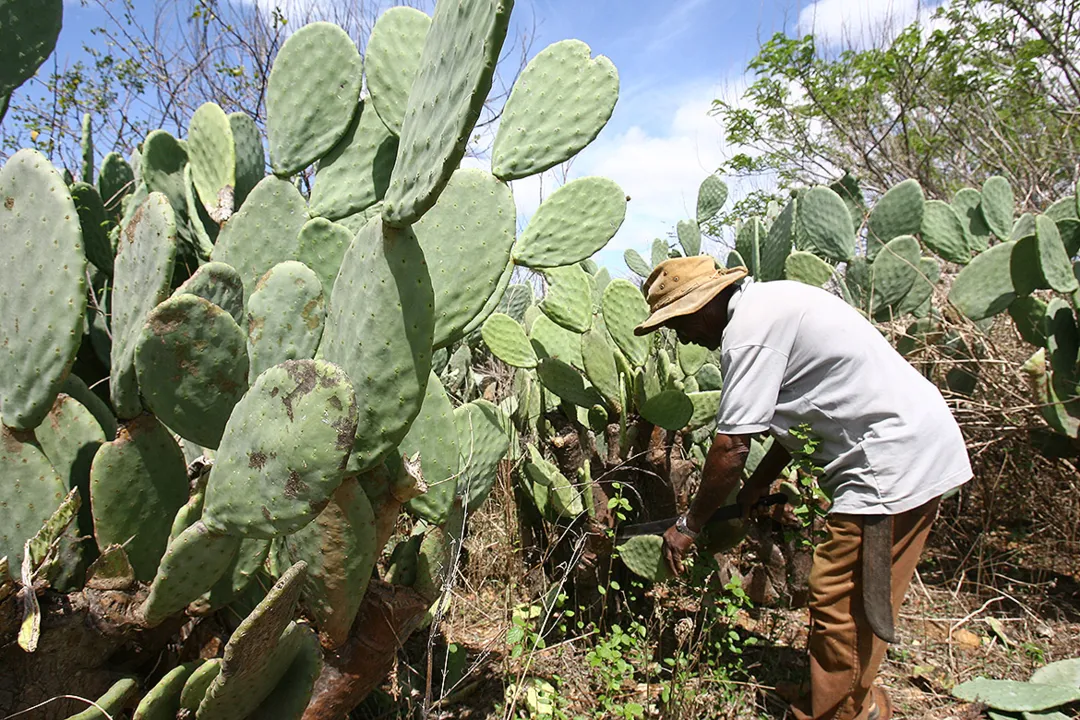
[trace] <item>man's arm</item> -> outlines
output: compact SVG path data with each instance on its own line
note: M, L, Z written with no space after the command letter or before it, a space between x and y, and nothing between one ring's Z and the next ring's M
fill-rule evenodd
M738 485L750 448L750 435L728 435L720 433L715 437L706 459L699 488L686 516L687 527L694 532L700 532L710 517L725 501Z
M781 444L774 439L773 444L738 494L737 501L741 507L745 516L791 461L791 456Z

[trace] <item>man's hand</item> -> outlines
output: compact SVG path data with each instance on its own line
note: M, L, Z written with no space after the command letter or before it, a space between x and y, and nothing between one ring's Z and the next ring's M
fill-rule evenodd
M681 575L684 569L683 560L694 543L693 539L677 530L674 525L665 532L663 537L664 541L662 552L665 561L669 568L676 576Z

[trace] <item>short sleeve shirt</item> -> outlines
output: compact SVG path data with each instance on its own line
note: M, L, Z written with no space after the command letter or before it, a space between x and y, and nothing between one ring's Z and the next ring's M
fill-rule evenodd
M855 514L900 514L970 480L972 473L962 434L938 389L897 353L877 329L844 301L821 289L793 281L755 283L746 279L729 302L729 320L721 343L721 366L724 382L717 431L726 434L750 434L768 431L789 451L803 445L791 436L791 430L805 424L819 443L815 460L823 465L822 489L833 499L832 512Z

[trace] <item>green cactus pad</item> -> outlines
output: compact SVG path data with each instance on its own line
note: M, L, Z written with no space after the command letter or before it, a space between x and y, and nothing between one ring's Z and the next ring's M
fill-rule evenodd
M630 538L618 547L619 557L629 570L641 577L654 582L662 582L673 577L662 555L663 539L661 535L641 535Z
M594 327L581 336L581 352L585 374L594 387L604 396L608 405L620 413L622 412L622 387L615 359L615 350L609 342L607 333L602 327Z
M422 404L431 364L431 351L434 323L434 296L425 257L410 229L397 230L374 220L359 233L347 251L332 294L319 353L325 359L340 365L352 380L361 406L355 451L360 471L374 465L403 438Z
M325 303L322 286L316 274L304 264L296 261L286 261L271 268L258 283L247 304L247 355L250 359L250 376L256 376L273 366L289 360L313 359L322 335L325 315Z
M296 259L298 252L298 235L309 218L304 199L294 185L277 177L270 176L265 178L256 185L241 208L222 229L211 259L231 265L239 272L244 284L245 297L250 297L258 280L272 267L281 262Z
M252 118L241 112L229 113L228 118L233 139L235 163L235 179L234 204L235 208L240 208L250 192L265 177L265 155L260 130Z
M498 407L486 400L478 399L454 409L454 417L457 430L462 470L458 485L467 504L468 512L475 512L489 495L496 479L499 462L508 454L510 441L507 419Z
M205 299L189 294L181 294L166 300L149 313L136 349L135 361L139 385L147 407L177 434L204 447L216 449L232 409L247 389L249 364L244 333L228 313Z
M490 88L509 22L513 0L483 0L467 3L459 1L438 4L426 38L419 66L402 123L398 159L384 203L382 218L388 225L402 227L416 222L433 206L461 160Z
M105 208L110 214L115 215L120 212L121 201L134 190L134 175L131 167L120 154L111 151L103 158L97 182L97 188Z
M982 197L980 191L972 188L963 188L956 193L952 200L952 207L960 218L971 244L969 250L973 255L988 249L991 231L984 218L981 207Z
M981 193L981 205L982 213L987 225L992 233L1002 240L1010 238L1010 230L1012 229L1015 210L1015 201L1013 191L1007 179L1000 176L992 176L985 181Z
M487 299L480 311L457 335L453 342L460 338L467 338L467 343L474 343L476 337L475 333L479 330L490 315L497 311L502 311L506 309L503 302L506 293L509 289L515 266L511 260L507 264L498 280L493 293ZM520 315L524 316L523 310Z
M481 334L486 345L493 354L508 365L521 368L531 368L536 367L538 360L535 352L522 326L507 315L500 313L495 313L489 317L482 327Z
M448 517L458 485L461 461L453 409L445 390L435 373L429 374L422 410L397 449L401 454L411 457L419 453L422 474L428 488L427 492L409 501L407 508L414 514L432 523L438 524L444 522Z
M319 513L342 480L356 430L357 406L353 388L342 369L320 360L289 361L263 372L230 415L207 487L203 521L215 531L248 537L272 538L299 530Z
M300 647L288 668L274 689L248 717L248 720L301 720L311 699L316 681L321 674L323 663L323 656L319 641L313 633L303 633L301 637Z
M43 2L34 0L10 0L0 5L0 26L3 30L5 42L0 53L0 95L4 98L0 112L0 120L6 107L8 95L34 75L40 66L53 52L61 29L63 13L63 0L47 0Z
M1040 299L1033 296L1018 297L1009 306L1008 311L1021 337L1027 342L1039 347L1045 345L1047 338L1045 321L1047 308L1047 303Z
M332 495L329 504L312 522L295 533L282 539L290 562L305 562L308 566L308 573L303 584L302 603L316 624L325 646L332 650L345 643L367 588L380 548L376 547L375 516L368 498L355 478L347 478Z
M496 308L496 312L504 313L518 322L523 322L525 313L534 303L535 298L532 286L528 284L512 284L507 287Z
M95 701L95 706L89 707L85 710L69 717L67 720L106 720L113 718L120 717L125 708L129 706L140 688L137 680L133 678L123 678L112 685L109 690Z
M908 179L889 189L875 204L868 218L867 233L867 257L872 262L884 244L901 235L914 235L920 232L922 226L924 199L922 188L916 180Z
M324 294L328 299L335 281L345 253L348 249L356 233L342 225L323 218L312 218L301 228L298 238L298 260L314 271L320 282Z
M1029 237L1034 237L1036 234L1036 227L1035 216L1030 213L1023 213L1013 224L1007 239L1017 241Z
M225 648L220 673L214 678L200 704L196 718L200 720L228 720L247 717L275 688L312 632L308 626L291 622L306 574L306 566L303 562L293 565L277 582L266 596L235 630Z
M809 252L796 250L787 257L785 263L784 277L789 280L797 281L817 287L822 287L830 280L836 270L833 266Z
M651 267L638 252L632 249L627 249L624 253L624 260L628 268L637 275L646 279L651 272Z
M889 240L879 252L871 265L871 314L886 311L904 299L912 287L919 273L920 247L918 241L912 236L902 235Z
M696 211L696 219L699 224L712 220L723 207L728 196L728 187L717 175L710 175L701 184L698 191Z
M367 87L371 95L371 102L379 117L393 135L400 135L410 93L420 66L425 40L432 22L430 17L421 11L408 7L392 7L381 14L372 29L366 48Z
M388 560L386 577L388 582L395 585L412 586L416 578L419 549L423 539L421 535L413 535L395 544Z
M45 455L28 434L13 430L5 425L0 425L0 504L5 520L0 526L0 556L9 558L8 571L13 579L17 577L24 552L24 543L35 535L62 502L67 492L64 481L57 473ZM0 578L1 586L6 578Z
M1032 218L1032 232L1015 241L1011 259L1010 268L1012 279L1017 295L1025 295L1040 289L1049 289L1049 285L1043 273L1039 250L1039 243L1034 230L1035 225L1033 216L1027 216Z
M648 354L649 340L648 336L639 337L634 335L634 328L646 319L649 315L648 305L640 290L627 280L615 279L605 289L602 302L604 320L608 331L615 343L634 367L644 366Z
M940 264L934 258L921 257L918 262L916 276L911 288L905 297L895 306L895 314L900 315L912 313L918 316L925 314L924 310L928 311L930 299L933 293L933 289L939 280L941 271Z
M695 221L678 221L676 229L677 235L685 256L695 256L701 253L701 232L699 226Z
M649 397L640 409L641 416L653 424L668 430L682 430L690 421L694 412L694 404L683 391L671 389Z
M1036 683L1005 680L991 680L980 677L955 686L952 692L954 696L967 702L980 702L996 709L1008 712L1028 712L1046 710L1080 700L1080 687L1070 687Z
M150 194L121 235L114 271L114 282L111 306L112 349L110 383L113 406L119 418L131 418L141 412L135 369L135 353L145 319L154 308L168 297L177 245L175 216L165 195L156 192Z
M561 360L553 358L548 358L541 361L537 368L538 375L545 388L558 397L565 401L586 409L603 404L603 398L579 372L569 365Z
M211 588L228 569L240 548L242 538L210 532L202 521L197 521L169 543L153 578L148 596L141 609L143 620L148 627L155 627L171 616L181 611Z
M86 257L98 269L107 276L111 277L115 252L110 233L113 223L108 217L100 196L94 186L78 181L70 187L71 196L79 216L79 220Z
M719 368L714 364L710 363L706 363L695 375L700 391L722 390L722 377Z
M170 529L167 523L188 500L189 486L183 454L168 430L151 415L143 414L121 426L116 439L101 446L93 460L90 473L90 491L94 528L99 548L114 544L124 545L137 579L146 583L152 579L168 543Z
M542 360L548 358L558 359L575 367L583 368L583 361L581 351L580 335L557 324L546 316L541 314L534 322L529 337L538 358Z
M739 228L736 237L736 250L745 261L750 275L759 279L761 246L764 240L766 233L765 227L758 218L752 217Z
M858 180L846 171L843 177L828 186L843 199L851 215L853 227L858 231L864 221L866 210L865 198Z
M921 224L921 236L924 243L934 252L946 260L965 265L970 261L974 242L968 234L964 222L951 205L939 200L931 200L924 203L923 216Z
M436 203L412 229L428 261L435 298L436 319L433 347L442 347L461 335L462 331L482 309L495 291L508 265L516 227L516 210L510 187L483 170L468 168L455 171Z
M737 251L732 250L727 257L725 267L729 269L739 267L747 267L747 263Z
M1078 379L1077 359L1080 354L1080 337L1074 312L1068 303L1060 298L1053 298L1047 306L1044 324L1047 336L1047 357L1053 371L1054 386L1060 396L1067 398L1075 395L1075 384Z
M240 597L264 567L271 545L271 541L257 538L243 538L237 551L226 569L208 591L192 604L192 608L202 615L230 604Z
M276 56L267 84L267 132L270 160L274 173L283 177L295 174L328 153L344 136L357 109L360 95L363 61L354 43L343 29L331 23L315 22L300 28L287 39Z
M189 712L188 717L193 717L201 701L210 685L220 672L222 662L220 658L213 658L202 663L185 683L181 693L180 704L181 709Z
M651 247L651 262L654 267L670 257L670 249L667 242L659 238L655 238Z
M1036 235L1039 261L1043 276L1050 287L1059 292L1068 294L1076 291L1080 287L1074 274L1070 258L1065 248L1056 224L1051 218L1040 214L1036 219Z
M236 181L236 162L235 147L230 119L216 103L208 102L196 109L189 124L187 143L193 183L207 213L218 223L226 219L233 213Z
M784 278L786 261L791 253L794 237L797 201L793 199L788 202L769 228L768 232L760 243L757 277L763 281L772 281Z
M693 413L687 427L697 429L715 424L719 409L722 392L717 390L686 393L693 406Z
M676 347L676 355L679 367L684 375L689 376L696 374L707 361L710 356L710 351L706 348L693 344L685 344L679 343Z
M854 257L855 243L855 235L850 213L840 196L827 187L818 186L810 189L799 196L796 208L796 232L804 246L799 249L807 249L826 259L845 262Z
M210 262L199 267L194 274L173 292L173 297L183 294L194 295L205 299L228 313L239 326L244 322L244 295L242 279L235 269L223 262Z
M182 690L189 679L204 662L200 660L181 664L167 672L147 694L140 701L134 713L133 720L175 720L176 716L180 709Z
M542 488L550 505L550 509L557 520L571 520L583 513L584 509L581 493L559 470L557 466L544 459L533 445L529 445L530 461L525 466L525 473L535 488ZM538 502L538 506L547 504Z
M47 414L80 346L87 301L86 262L76 207L62 177L42 155L33 150L21 150L12 155L0 171L0 237L4 238L0 274L0 302L7 310L0 314L0 346L4 362L0 377L0 413L5 424L18 429L33 429ZM16 11L5 7L0 14Z
M82 165L81 170L81 177L83 182L91 185L94 181L94 151L92 119L90 113L84 113L82 118L81 137L80 144Z
M1050 663L1035 671L1030 678L1030 682L1073 688L1080 688L1080 657Z
M1011 273L1013 251L1017 243L1007 242L992 247L974 258L955 278L949 292L949 302L968 318L975 321L983 320L1004 311L1017 296Z
M320 160L310 198L310 214L334 220L365 210L383 198L389 183L397 152L397 140L387 129L374 110L362 100L344 137Z
M187 214L190 219L190 227L192 235L197 243L196 253L201 262L212 254L214 244L220 232L220 226L217 221L211 218L206 209L200 201L192 179L192 167L190 163L184 169L185 202ZM219 217L231 216L231 205L228 211L218 209ZM223 195L221 200L231 202L230 198Z
M619 82L617 70L608 58L601 56L592 59L589 45L577 40L564 40L548 46L530 61L515 82L502 114L492 150L492 173L506 182L539 173L568 160L593 141L609 120L618 98Z
M176 230L180 250L188 249L193 252L199 246L195 237L187 209L186 192L187 185L184 172L189 160L186 144L182 142L163 130L154 130L145 139L142 147L140 177L148 192L159 192L165 195L175 215ZM189 269L194 272L195 267Z
M539 306L542 312L552 320L567 329L581 334L592 326L592 293L588 274L578 265L547 269L544 274L548 284L547 292Z
M514 262L520 265L538 268L550 268L574 264L589 257L606 245L623 223L627 203L625 193L615 182L603 177L587 177L572 181L561 187L544 200L533 215L513 250Z

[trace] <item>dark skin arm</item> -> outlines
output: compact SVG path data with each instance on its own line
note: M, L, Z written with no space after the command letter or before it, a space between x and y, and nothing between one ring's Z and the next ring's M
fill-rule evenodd
M750 449L750 436L718 434L714 440L702 472L702 482L687 514L687 526L691 531L700 532L710 517L723 503L738 484ZM758 499L764 494L790 460L790 455L775 441L771 448L739 493L737 499L745 517ZM684 571L683 560L694 541L673 526L665 532L663 553L665 560L672 572L678 575Z

